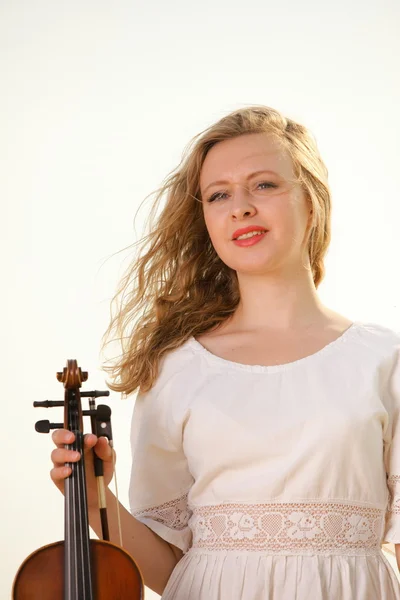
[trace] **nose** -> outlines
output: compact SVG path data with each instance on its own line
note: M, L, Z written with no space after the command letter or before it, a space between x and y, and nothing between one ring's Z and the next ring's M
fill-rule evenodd
M234 191L232 195L231 204L231 216L239 219L245 216L250 215L255 213L255 208L252 202L252 198L251 194L248 189L244 186L238 186Z

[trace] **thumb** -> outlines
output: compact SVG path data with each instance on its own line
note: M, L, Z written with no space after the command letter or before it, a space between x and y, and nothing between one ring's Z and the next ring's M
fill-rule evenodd
M98 438L97 444L93 447L96 454L101 460L106 461L112 461L112 456L113 450L110 445L108 439L103 436Z

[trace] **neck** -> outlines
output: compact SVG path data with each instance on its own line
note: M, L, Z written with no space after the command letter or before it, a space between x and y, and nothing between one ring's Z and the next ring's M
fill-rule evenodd
M334 312L323 305L318 296L311 275L310 271L302 271L295 277L291 276L286 278L281 275L256 276L238 273L239 286L241 299L238 307L232 319L238 329L249 331L262 329L271 330L284 330L308 328L326 321Z

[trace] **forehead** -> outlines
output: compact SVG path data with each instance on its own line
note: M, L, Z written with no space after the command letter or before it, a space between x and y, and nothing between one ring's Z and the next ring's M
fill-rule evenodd
M200 184L203 188L216 179L225 179L234 180L253 171L264 169L277 172L281 176L288 179L293 178L293 165L292 160L288 152L277 139L268 134L261 133L259 134L247 134L236 138L218 142L208 153L202 166L200 177Z

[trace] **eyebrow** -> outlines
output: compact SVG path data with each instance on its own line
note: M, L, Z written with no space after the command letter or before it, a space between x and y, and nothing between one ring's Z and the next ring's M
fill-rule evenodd
M264 170L259 170L252 173L247 176L246 179L249 180L257 175L264 173L270 173L276 175L277 175L277 173L273 171L262 169ZM205 194L208 189L213 186L216 185L228 184L230 182L226 180L219 180L211 183L205 188L203 193Z

